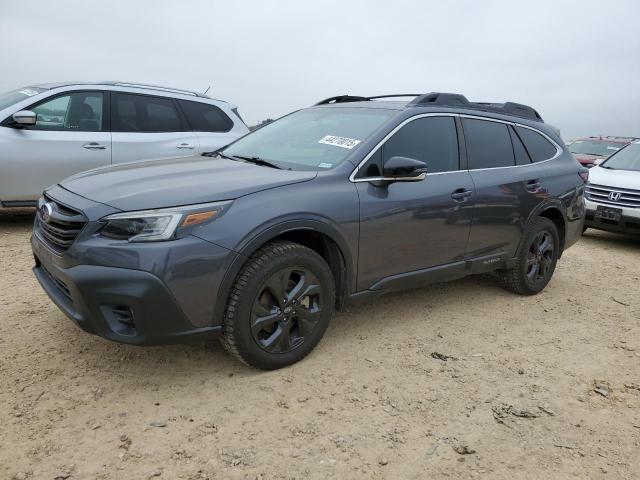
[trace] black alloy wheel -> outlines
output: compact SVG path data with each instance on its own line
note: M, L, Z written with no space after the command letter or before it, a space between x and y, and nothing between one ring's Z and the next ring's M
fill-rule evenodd
M325 333L335 310L336 294L334 275L324 258L315 251L303 245L287 241L277 241L264 245L249 258L238 274L228 300L223 321L222 343L229 352L248 365L265 370L281 368L299 361L315 348Z
M253 338L261 348L270 353L287 353L301 346L307 337L312 333L322 314L322 303L323 295L320 283L314 274L304 267L287 267L275 273L264 282L254 302L251 317L251 329Z
M543 230L536 235L530 245L528 251L526 266L527 270L526 275L530 282L534 284L545 280L555 262L554 251L554 242L550 232Z

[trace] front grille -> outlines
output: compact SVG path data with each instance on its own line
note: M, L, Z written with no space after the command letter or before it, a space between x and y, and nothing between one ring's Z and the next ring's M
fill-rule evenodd
M84 216L79 212L61 204L47 197L43 197L38 203L38 210L35 223L35 231L39 238L53 250L58 253L62 253L68 249L85 226L86 220Z
M586 188L586 198L597 203L620 207L635 208L640 208L640 190L635 190L604 186L589 183ZM620 198L616 199L610 198L613 193L615 198L616 198L618 193Z

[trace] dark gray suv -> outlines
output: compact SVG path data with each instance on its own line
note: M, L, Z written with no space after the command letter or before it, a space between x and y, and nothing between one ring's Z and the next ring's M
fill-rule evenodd
M46 190L40 201L32 239L36 276L52 300L83 330L111 340L133 344L159 344L220 336L228 351L256 368L275 369L296 362L310 352L323 336L334 311L350 302L393 291L495 270L506 288L522 295L536 294L546 286L563 251L579 239L584 223L584 191L587 174L568 151L556 130L545 123L533 108L509 102L502 104L472 103L459 94L420 94L407 103L374 97L338 96L291 114L240 139L224 149L189 159L152 161L114 166L76 175Z

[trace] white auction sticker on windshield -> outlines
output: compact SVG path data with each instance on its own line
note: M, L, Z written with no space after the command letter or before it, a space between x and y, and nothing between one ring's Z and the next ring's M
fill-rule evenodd
M20 90L20 93L30 97L38 94L39 93L37 90L29 89L28 88L26 89Z
M344 148L351 149L358 145L362 141L345 137L328 135L321 139L318 143L326 144Z

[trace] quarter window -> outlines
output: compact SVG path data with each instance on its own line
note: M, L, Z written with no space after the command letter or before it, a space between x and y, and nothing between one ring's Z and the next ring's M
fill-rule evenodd
M534 162L537 162L547 160L555 156L557 152L556 147L540 134L530 129L521 127L515 127L518 134L522 140L529 153L530 156Z
M531 163L531 160L527 151L522 142L513 128L514 127L509 126L509 130L511 137L513 147L515 156L516 164L519 165L526 165Z
M463 121L465 136L468 149L469 165L469 169L478 169L515 166L515 161L514 152L507 124L497 122L465 118Z
M103 123L103 94L99 92L80 92L67 95L61 95L30 108L37 116L36 124L30 128L36 130L75 131L101 131Z
M172 99L166 98L132 94L112 93L112 130L116 132L177 132L183 130L181 119Z
M233 122L218 106L203 103L184 100L179 100L181 108L185 114L192 129L199 132L228 132L233 126Z

